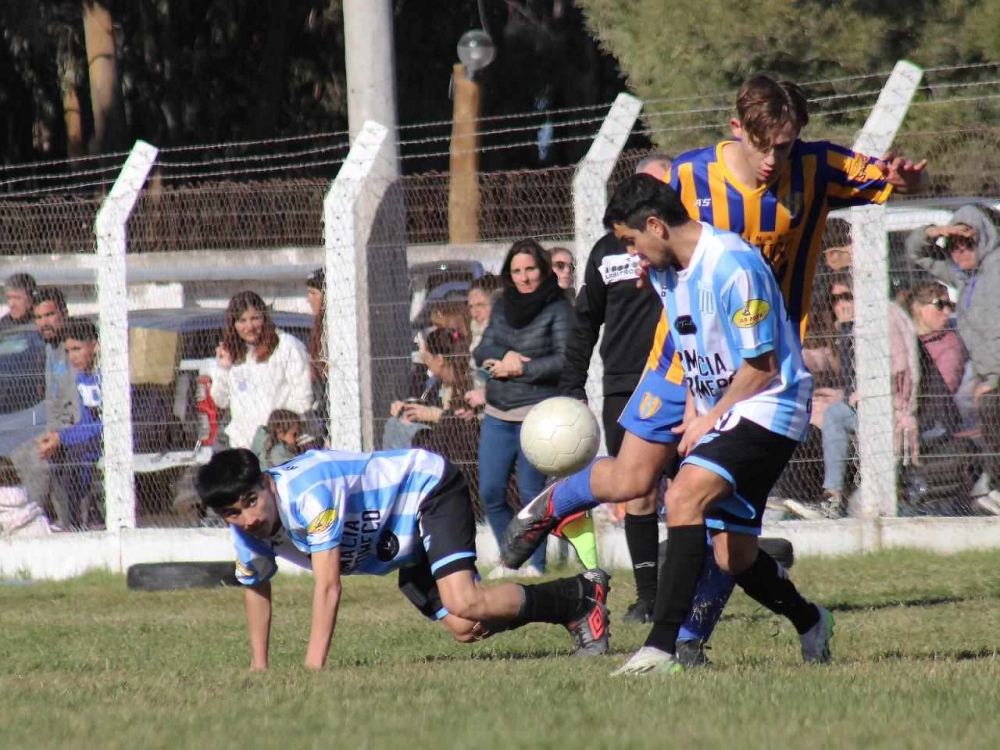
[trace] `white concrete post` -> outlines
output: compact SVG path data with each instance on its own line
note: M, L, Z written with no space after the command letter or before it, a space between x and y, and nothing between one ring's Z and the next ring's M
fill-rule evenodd
M883 206L856 208L852 211L853 279L855 301L855 353L857 386L861 399L858 405L858 441L861 472L861 515L866 518L896 515L898 503L893 434L894 423L890 363L888 238ZM922 76L922 69L906 61L898 61L853 147L857 152L879 157L889 150L907 112Z
M328 356L328 397L330 445L339 450L358 451L373 444L371 419L362 420L362 407L371 391L371 370L369 366L369 329L360 316L368 314L367 265L367 245L375 214L364 207L379 205L374 198L385 191L385 181L373 177L379 161L384 160L389 130L376 122L365 122L324 200L324 233L326 292L325 332Z
M643 106L642 101L623 92L617 96L590 148L577 167L573 182L575 238L574 252L576 265L579 270L577 276L578 285L582 283L586 263L593 245L604 235L603 218L607 204L607 183ZM603 402L603 365L599 357L599 341L594 350L588 374L587 389L588 401L595 413L600 414Z
M135 528L133 437L129 370L128 299L126 278L127 222L158 153L157 148L143 141L137 141L96 217L95 226L97 253L97 297L99 313L99 339L101 351L102 408L106 529L116 534L121 528Z

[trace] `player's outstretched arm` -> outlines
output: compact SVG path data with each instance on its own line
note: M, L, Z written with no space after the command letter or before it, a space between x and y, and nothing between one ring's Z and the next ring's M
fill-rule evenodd
M269 640L271 617L271 585L269 581L255 586L245 586L244 591L245 609L252 657L251 668L257 670L266 670L268 666Z
M305 660L306 668L319 669L325 665L336 622L342 590L341 580L339 546L331 549L313 553L311 557L315 582L310 637Z
M876 160L876 164L883 172L888 183L892 185L897 192L903 194L910 194L919 192L927 186L929 179L926 172L927 160L925 159L915 162L909 159L898 157L895 153L890 151L880 159Z

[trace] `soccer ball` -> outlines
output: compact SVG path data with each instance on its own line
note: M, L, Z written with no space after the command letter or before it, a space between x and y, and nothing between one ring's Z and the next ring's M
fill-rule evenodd
M600 431L597 421L587 405L580 401L569 397L553 397L543 401L533 407L523 422L520 433L521 449L531 464L540 471L549 476L562 477L575 473L589 464L598 452L600 441Z

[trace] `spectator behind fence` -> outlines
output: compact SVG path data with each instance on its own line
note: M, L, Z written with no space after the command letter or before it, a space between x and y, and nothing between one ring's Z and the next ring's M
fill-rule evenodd
M555 247L550 250L551 263L553 270L557 276L559 287L567 291L571 303L575 301L575 288L576 284L575 273L576 269L575 260L571 251L564 247Z
M479 445L480 493L489 524L499 543L513 513L505 498L508 479L516 467L517 484L522 502L528 502L544 489L545 476L529 463L520 449L520 426L532 406L559 393L558 385L564 362L564 353L572 322L572 308L550 266L546 252L535 240L516 241L506 255L501 274L505 285L502 297L495 303L488 326L474 354L475 360L492 375L486 386L486 414L482 424ZM533 555L528 566L528 576L544 571L545 548L543 544Z
M303 440L308 440L309 436L304 434L305 420L296 412L286 409L276 409L270 413L267 424L259 427L254 437L251 450L258 457L262 469L267 469L287 463L308 449L302 445Z
M75 424L58 430L50 430L39 438L39 456L52 463L54 476L67 495L69 526L74 529L86 529L93 523L103 528L103 515L97 507L91 516L92 480L96 465L102 454L102 395L97 328L93 321L81 318L70 318L63 328L64 345L69 362L76 371L75 381L79 404L79 415Z
M952 434L961 430L962 420L955 397L961 385L968 356L964 345L958 333L950 327L950 317L955 305L949 298L947 288L938 281L929 281L912 288L907 295L907 308L911 315L919 342L920 372L920 388L917 418L921 436L933 432Z
M382 444L388 449L399 449L413 446L417 435L451 417L466 421L474 419L476 412L463 400L471 385L468 339L459 331L449 328L436 328L420 339L419 358L421 366L426 367L427 377L424 388L419 396L393 402L390 406L391 419L387 421ZM454 461L460 460L446 453ZM443 445L439 436L436 442Z
M212 371L211 395L217 406L230 410L230 421L225 431L230 447L250 448L258 427L265 425L273 410L283 408L304 415L308 413L313 401L309 357L304 345L293 336L277 329L263 300L253 291L243 291L233 296L227 309L223 338L216 350L216 361Z
M324 330L326 311L326 294L325 271L322 267L311 272L306 278L307 300L314 317L308 350L313 397L313 406L314 428L318 436L324 440L328 437L329 414L328 405L328 351Z
M434 328L443 329L451 329L459 332L468 347L468 342L471 338L471 315L467 303L463 301L442 301L433 303L430 307L430 323Z
M0 330L10 327L31 323L33 319L33 298L37 288L35 280L30 274L14 274L5 280L5 297L8 308L8 312L0 319Z
M69 316L64 296L56 287L39 287L34 296L33 318L45 348L45 393L46 431L56 431L76 424L80 413L79 399L76 384L76 371L70 362L64 346L64 325ZM70 524L69 507L65 490L53 479L50 462L41 456L38 441L32 438L14 449L11 458L30 500L44 509L51 507L50 518L54 517L62 527L68 528Z
M476 410L465 401L465 394L469 391L472 380L467 339L458 331L451 329L435 329L428 333L421 347L421 359L439 387L431 391L424 403L403 403L400 418L428 426L415 435L412 442L413 447L422 447L444 455L467 477L475 497L478 486L477 453L480 425Z
M6 457L0 457L0 538L45 536L52 532L44 512L40 506L29 498L11 461Z
M817 506L792 499L785 500L785 507L794 515L805 519L840 518L846 511L845 490L848 468L850 464L851 442L857 431L858 419L856 408L860 395L857 390L855 364L856 344L854 332L854 299L850 274L839 272L832 277L830 285L830 300L833 310L835 330L835 361L839 366L839 377L834 380L834 387L815 389L814 398L820 406L818 412L822 435L824 468L823 495ZM890 354L897 437L900 451L903 437L910 438L910 450L915 453L917 434L914 418L917 406L916 396L919 385L919 368L914 328L904 310L894 303L889 304L891 347Z
M957 328L970 358L973 374L978 383L975 390L975 401L981 420L988 493L976 500L980 507L993 514L1000 514L1000 392L997 387L1000 373L1000 257L998 232L990 208L967 204L955 211L948 225L932 225L915 229L907 238L906 251L909 258L946 285L957 288Z

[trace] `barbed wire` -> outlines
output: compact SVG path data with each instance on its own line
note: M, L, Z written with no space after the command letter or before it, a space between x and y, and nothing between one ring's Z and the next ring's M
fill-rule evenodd
M336 150L348 150L350 146L349 142L288 153L235 156L229 156L218 159L199 162L174 162L158 158L156 164L161 167L178 168L196 168L202 166L210 166L236 162L251 162L255 161L262 162L294 158L302 158L327 153Z

